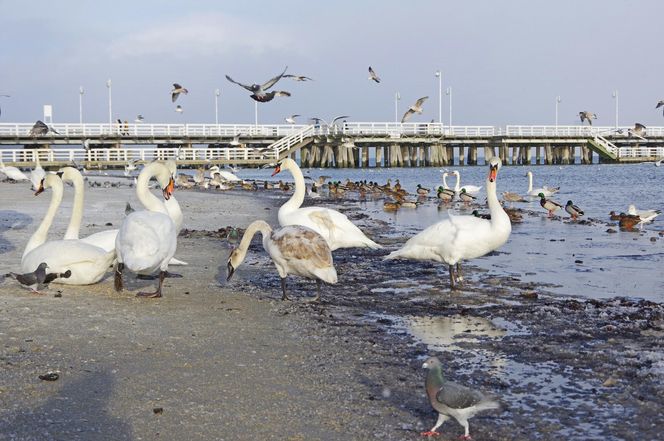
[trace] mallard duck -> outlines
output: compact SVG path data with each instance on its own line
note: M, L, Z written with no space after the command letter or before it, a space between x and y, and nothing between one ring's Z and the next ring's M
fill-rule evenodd
M461 188L461 190L459 194L459 199L465 203L470 203L476 200L476 197L471 195L467 192L465 188Z
M559 210L558 209L562 208L562 205L552 200L545 197L544 193L539 193L538 195L540 198L540 203L541 207L542 207L548 211L548 217L552 217L555 211Z
M439 186L437 192L437 197L443 201L446 202L450 202L454 199L455 193L454 191L450 189L446 189L441 186Z
M403 200L404 201L400 201L399 203L402 208L417 208L418 203L413 201Z
M505 213L506 212L512 223L521 223L523 220L521 213L516 209L512 208L504 208Z
M394 190L398 191L401 190L401 185L399 179L396 179L396 182L394 186Z
M616 221L620 220L621 215L623 215L626 213L616 213L616 212L612 210L609 214L610 216L610 220Z
M584 216L584 213L578 206L573 204L572 200L568 200L566 205L565 207L565 211L569 213L572 219L575 220L580 216Z
M400 204L398 202L392 201L385 201L383 205L383 206L384 211L396 211L400 208Z
M430 191L430 189L422 187L421 184L417 184L417 194L423 196L428 195Z
M488 214L481 213L477 210L473 210L471 214L476 217L478 218L490 220L492 215Z

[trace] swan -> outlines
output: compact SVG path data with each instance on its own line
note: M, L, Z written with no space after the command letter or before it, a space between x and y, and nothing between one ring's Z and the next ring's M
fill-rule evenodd
M29 179L33 185L33 189L36 191L40 185L41 181L45 176L46 172L41 166L38 152L35 152L35 167L30 173Z
M486 182L487 198L491 216L491 220L480 219L473 216L454 216L449 212L449 218L432 225L410 239L405 243L403 247L387 255L384 259L394 259L401 258L419 260L430 260L447 263L449 267L450 284L452 289L456 288L457 282L463 281L460 264L461 260L470 259L482 256L502 246L509 238L511 231L511 221L499 202L496 193L496 183L498 171L501 166L500 160L495 157L490 160L489 174ZM454 268L456 264L456 276Z
M214 179L214 176L217 175L224 181L236 182L240 182L242 180L232 173L221 169L217 166L212 166L209 170L211 180Z
M555 187L551 188L544 186L541 188L533 189L533 175L531 171L528 171L526 176L527 176L529 181L528 190L527 194L530 196L539 197L539 193L543 193L545 197L549 197L559 191L560 187Z
M98 282L104 275L115 258L115 251L106 251L98 247L76 240L64 240L46 241L47 234L62 199L63 191L63 182L57 174L47 174L41 182L36 194L43 192L47 188L51 188L53 193L47 213L37 230L31 237L24 251L21 261L22 272L34 271L41 262L46 262L51 272L56 273L65 273L70 270L70 277L55 279L55 283L78 285L86 285Z
M451 172L455 175L456 175L455 191L458 195L462 188L465 188L466 192L467 193L472 194L477 193L481 190L482 186L466 185L462 187L460 185L460 172L455 170L455 171Z
M299 208L303 202L305 193L305 184L303 175L297 164L291 158L284 158L276 167L272 175L276 175L282 170L290 170L295 180L295 191L291 198L279 208L278 217L280 226L301 225L310 228L323 236L333 251L339 248L360 247L368 247L372 249L378 249L382 247L370 239L343 214L335 210L316 206L303 208Z
M335 285L337 281L337 274L334 266L330 248L325 240L321 235L309 228L298 225L286 226L274 231L265 221L258 220L251 223L247 228L238 247L231 252L227 263L228 269L227 280L230 280L235 271L245 258L249 245L256 232L261 232L263 239L263 247L270 256L280 276L283 295L282 300L288 299L286 292L286 278L289 273L316 280L317 286L317 296L311 301L318 301L320 297L320 281Z
M5 166L3 162L0 159L0 172L6 175L10 179L15 181L19 181L30 180L27 176L16 167L12 166Z
M123 287L122 274L125 268L139 274L150 274L159 269L159 281L157 290L151 293L139 292L136 296L157 298L162 296L161 290L169 262L175 252L177 244L177 236L176 227L166 208L164 203L149 191L148 182L152 177L156 177L162 190L164 199L169 200L174 187L174 178L165 164L158 162L152 162L143 168L139 175L136 190L137 197L147 210L133 212L126 217L121 225L116 238L117 263L114 282L116 291L121 291Z

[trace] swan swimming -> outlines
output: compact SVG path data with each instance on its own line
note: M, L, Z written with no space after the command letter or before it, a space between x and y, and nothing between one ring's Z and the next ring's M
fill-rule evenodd
M531 171L528 171L526 175L528 178L529 182L527 194L534 197L539 197L539 193L543 193L545 197L549 197L559 191L560 187L548 188L550 187L544 186L541 188L533 189L533 175Z
M452 289L456 288L457 283L463 280L460 264L462 260L470 259L482 256L502 246L509 238L511 231L511 221L498 200L496 193L496 183L498 171L501 166L500 160L494 156L489 162L489 172L486 182L487 198L491 216L490 220L483 219L472 216L454 216L450 213L449 218L432 225L410 239L405 243L403 247L387 255L384 259L395 259L399 258L419 260L430 260L447 263L449 267L450 284Z

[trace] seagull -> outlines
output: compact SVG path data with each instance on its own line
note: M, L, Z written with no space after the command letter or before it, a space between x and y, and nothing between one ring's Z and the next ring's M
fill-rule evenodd
M285 74L284 73L283 78L294 78L292 79L299 82L306 81L313 81L313 79L309 77L300 75Z
M282 73L262 84L258 84L246 85L241 83L234 80L228 75L225 76L227 80L244 88L252 93L251 97L255 100L261 102L266 102L271 100L275 96L274 94L268 99L266 100L267 90L274 86L284 75L286 71L287 65ZM280 92L280 97L282 93L289 93L287 92ZM289 94L285 96L291 96Z
M329 123L325 120L321 118L315 117L311 117L310 120L314 122L314 123L318 125L322 122L326 125L331 127L335 125L337 121L351 117L347 115L341 115L343 116L338 116L334 118L333 118L331 123Z
M23 274L19 274L11 272L6 275L15 279L20 283L20 284L34 292L39 294L39 290L44 288L46 284L44 283L46 278L46 270L48 266L46 262L41 262L38 266L35 271L28 273Z
M460 439L470 440L468 419L472 418L476 413L487 410L500 408L500 404L495 398L485 395L481 392L456 383L445 380L442 373L442 364L438 358L430 356L421 367L428 370L425 385L426 393L432 406L439 414L436 424L432 429L421 434L429 437L439 435L436 429L451 417L464 427L465 433Z
M664 100L660 100L660 102L659 100L656 106L656 109L661 107L664 106ZM664 108L663 110L663 115L664 113Z
M421 114L423 111L422 106L424 102L428 99L428 96L425 96L418 99L414 105L409 107L410 108L406 111L401 120L401 124L405 122L415 113Z
M0 97L10 97L10 95L4 94L0 94ZM1 107L0 109L0 116L1 114Z
M296 122L295 118L300 116L302 116L298 114L294 114L287 117L285 118L285 122L289 123L290 124L296 124Z
M136 123L140 123L144 121L144 117L140 114L138 115L137 116L135 120Z
M372 68L373 67L369 66L368 71L369 71L369 75L368 79L371 80L375 81L376 83L380 83L381 80L380 79Z
M175 83L174 82L172 92L171 90L172 96L172 102L175 102L181 93L184 94L188 94L188 90L177 83Z
M589 111L582 111L578 113L581 120L582 125L585 119L586 120L588 121L589 125L592 125L592 119L597 119L597 115L596 114Z
M627 214L637 216L641 219L641 224L652 222L660 213L661 215L661 210L637 210L634 204L630 204L628 208Z
M183 112L183 107L182 109L181 105L177 105L175 109L176 112L181 113Z
M637 122L633 128L628 129L628 135L629 137L634 136L642 139L644 140L646 139L642 137L646 134L645 128L646 130L646 126L642 124Z

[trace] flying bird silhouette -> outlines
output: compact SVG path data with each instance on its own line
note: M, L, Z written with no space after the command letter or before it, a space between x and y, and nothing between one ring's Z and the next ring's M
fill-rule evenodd
M416 113L421 114L423 111L422 106L424 102L428 99L428 96L426 96L418 99L415 104L409 107L409 108L404 114L401 120L401 124L407 121L412 115Z
M659 100L656 106L656 109L661 107L664 106L664 100L660 100L660 102ZM664 108L663 110L663 116L664 114Z
M244 88L253 93L249 96L256 101L261 102L267 102L272 100L276 96L290 96L289 92L284 91L266 92L271 88L284 76L287 66L281 74L280 74L262 84L256 84L248 85L235 81L229 75L225 75L227 80Z
M380 79L372 68L373 67L369 66L368 71L369 71L369 75L368 79L371 80L375 81L376 83L380 83L381 80Z
M172 98L172 102L176 101L180 94L188 94L188 90L177 83L173 83L173 89L171 90Z
M592 125L592 119L597 119L597 115L596 114L589 111L582 111L578 113L580 114L579 115L582 125L585 119L586 120L588 121L589 125Z
M290 124L296 124L296 122L295 118L300 116L302 116L298 114L294 114L287 117L285 118L285 122L289 123Z
M285 74L284 73L283 78L291 78L296 81L300 82L305 81L313 81L313 79L309 77L301 75Z

